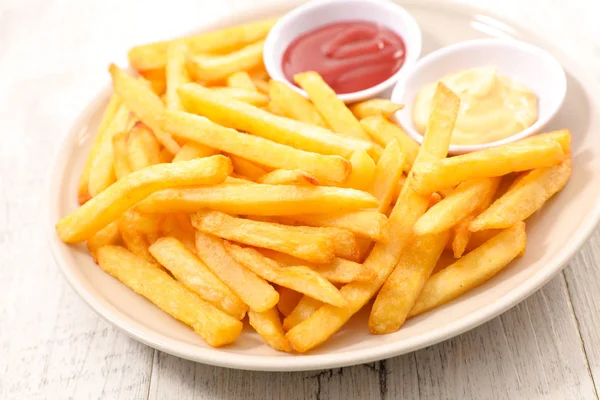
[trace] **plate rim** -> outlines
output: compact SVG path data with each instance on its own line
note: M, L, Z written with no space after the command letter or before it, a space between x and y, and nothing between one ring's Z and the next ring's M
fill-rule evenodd
M589 222L580 228L578 235L556 261L535 273L526 281L510 290L503 298L483 307L448 325L416 337L404 339L400 342L386 343L375 347L332 354L296 354L282 357L236 354L213 348L199 349L194 345L181 343L170 344L173 340L146 328L141 329L139 323L122 317L120 312L111 304L100 301L91 293L78 284L76 271L66 266L70 262L62 255L68 246L60 241L55 233L55 223L60 218L59 207L59 191L55 187L62 186L65 167L68 162L67 156L79 132L78 128L84 125L91 113L107 100L112 90L108 83L92 99L83 110L78 113L68 132L60 142L52 163L45 193L50 200L46 203L45 218L46 234L52 256L70 286L77 294L96 314L133 338L151 347L178 357L215 366L245 370L266 371L299 371L318 370L355 365L390 358L418 350L447 340L479 326L503 313L525 299L538 290L561 271L593 234L600 220L600 201L589 212ZM570 61L568 70L575 72L574 77L591 85L586 91L586 95L593 91L600 92L600 85L590 71L579 64L574 57L541 37L534 31L518 22L477 6L436 0L411 0L398 2L403 6L436 6L466 15L483 14L517 29L521 33L541 41L550 52ZM215 21L201 25L196 29L189 29L191 33L227 25L235 21L255 19L258 14L288 10L302 2L298 0L285 0L278 4L267 3L255 8L246 7L220 17ZM600 101L588 96L594 110L600 110ZM187 351L190 347L195 349L194 354Z

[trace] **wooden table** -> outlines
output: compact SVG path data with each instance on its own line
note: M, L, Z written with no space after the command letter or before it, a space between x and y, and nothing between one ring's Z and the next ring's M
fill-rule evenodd
M236 371L193 363L156 351L129 338L94 314L67 285L49 254L43 229L46 179L52 156L72 122L96 91L108 82L107 67L110 60L126 65L126 51L132 44L169 37L251 3L243 0L184 1L64 0L3 1L0 7L0 334L0 399L345 399L532 399L536 398L597 399L600 388L600 270L600 232L596 233L568 267L544 288L513 309L486 324L449 341L400 357L371 364L314 373L267 373ZM596 17L599 6L594 0L502 0L470 1L531 26L577 58L600 76L600 32Z

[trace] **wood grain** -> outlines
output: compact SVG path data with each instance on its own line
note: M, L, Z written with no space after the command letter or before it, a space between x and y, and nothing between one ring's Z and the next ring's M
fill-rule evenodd
M46 179L53 153L86 101L108 80L106 70L109 60L126 65L126 51L131 45L175 35L241 7L249 7L245 0L213 1L184 0L177 2L62 0L7 1L0 5L0 179L0 399L346 399L536 399L540 398L597 399L600 388L600 303L597 298L600 291L600 231L595 234L566 270L535 295L503 315L478 328L433 347L385 361L341 369L301 373L267 373L229 370L190 362L154 350L136 342L96 316L68 286L52 260L42 229ZM522 22L551 40L600 75L600 26L592 15L596 2L581 0L507 0L501 3L491 0L460 0L459 3L474 4ZM174 16L165 23L165 15Z

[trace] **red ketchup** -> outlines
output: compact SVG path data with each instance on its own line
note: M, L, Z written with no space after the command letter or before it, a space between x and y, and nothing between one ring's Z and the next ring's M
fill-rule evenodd
M317 71L338 95L363 90L381 83L396 73L403 65L405 58L405 45L403 39L396 33L387 27L367 21L346 21L322 26L306 33L294 40L284 53L282 65L284 74L290 82L294 82L293 76L298 73L308 71Z

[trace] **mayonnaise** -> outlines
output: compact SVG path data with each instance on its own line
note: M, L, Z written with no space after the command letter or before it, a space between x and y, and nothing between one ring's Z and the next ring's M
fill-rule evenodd
M497 74L496 69L489 67L482 67L457 72L443 77L441 81L460 97L461 103L459 113L452 136L451 143L458 145L469 145L489 143L509 137L532 125L538 119L538 103L536 94L523 84L505 76ZM417 95L413 109L413 117L417 130L424 135L430 113L437 81L422 88Z

